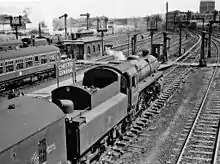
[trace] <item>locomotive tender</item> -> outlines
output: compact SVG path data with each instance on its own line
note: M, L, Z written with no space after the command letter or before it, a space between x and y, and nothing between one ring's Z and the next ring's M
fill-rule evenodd
M128 58L128 60L117 64L100 65L85 72L83 77L82 86L74 85L60 87L52 91L52 102L42 99L22 97L16 98L16 102L21 104L19 109L16 108L16 104L11 106L15 107L11 112L19 112L19 114L23 115L23 108L30 108L30 106L24 102L24 99L32 99L37 102L32 108L36 110L37 114L35 119L41 122L42 119L40 115L46 114L43 118L44 121L54 116L53 121L49 121L53 127L51 131L54 134L59 131L62 131L62 135L52 135L40 134L39 136L33 135L34 129L29 132L28 128L26 130L26 137L20 138L16 141L22 140L25 144L29 143L24 138L33 138L35 144L39 144L42 139L46 138L46 147L52 143L58 145L54 151L49 154L44 150L46 158L47 164L52 164L60 162L65 162L65 157L64 152L66 153L67 160L73 164L80 163L83 161L89 161L104 151L107 145L111 145L117 137L123 134L129 126L132 121L144 110L146 110L149 103L157 97L160 91L161 86L160 81L162 77L162 72L158 72L159 64L156 58L150 55L143 58L133 56ZM5 151L9 148L0 142L0 163L5 162L12 163L10 157L14 153L11 151L4 159ZM30 158L30 152L18 159L25 161ZM23 118L28 119L31 117L27 109L25 109L27 115ZM38 162L43 152L38 149ZM22 150L22 143L19 148L20 152L27 150ZM9 110L6 108L2 108L4 112ZM12 150L17 150L11 145L10 144ZM64 151L62 146L66 146L66 150ZM62 129L65 124L65 133ZM41 133L40 128L36 134ZM12 117L9 112L8 117ZM56 124L57 120L62 120ZM46 123L45 128L49 127ZM54 117L59 114L60 117ZM63 120L65 113L65 122ZM49 133L51 130L45 130ZM37 146L32 143L33 147ZM12 137L13 135L13 131L11 131ZM28 124L24 125L28 127ZM5 126L1 126L3 129ZM39 162L41 164L44 162Z
M63 112L54 104L42 99L22 96L3 102L0 106L0 164L45 164L48 160L48 164L65 164L66 160L65 131L65 116Z

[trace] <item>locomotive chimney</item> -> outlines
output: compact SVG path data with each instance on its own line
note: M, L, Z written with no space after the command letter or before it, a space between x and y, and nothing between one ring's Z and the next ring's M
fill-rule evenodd
M65 114L72 113L74 110L74 105L72 101L68 100L62 100L58 99L55 103L56 104L61 108L64 113Z
M142 56L145 57L149 54L149 51L147 50L142 50Z

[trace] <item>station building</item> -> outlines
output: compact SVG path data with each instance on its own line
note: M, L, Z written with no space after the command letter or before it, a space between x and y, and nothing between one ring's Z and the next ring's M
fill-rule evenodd
M94 36L92 32L90 31L85 32L75 33L76 34L71 34L71 37L68 38L68 40L64 40L63 43L66 48L66 54L71 57L69 58L83 59L85 60L90 59L94 57L102 56L102 39L99 37Z

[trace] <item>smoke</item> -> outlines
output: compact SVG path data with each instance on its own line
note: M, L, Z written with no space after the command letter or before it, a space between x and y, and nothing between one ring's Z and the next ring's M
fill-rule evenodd
M110 56L114 56L115 60L127 60L126 56L124 55L122 51L115 51L108 48L106 50L106 54Z
M35 4L28 8L28 15L32 23L31 27L38 27L38 24L43 21L44 21L49 30L49 33L52 34L53 28L53 18L51 8L48 6L50 6L50 2L46 1L39 1L39 2ZM49 7L44 7L47 6Z

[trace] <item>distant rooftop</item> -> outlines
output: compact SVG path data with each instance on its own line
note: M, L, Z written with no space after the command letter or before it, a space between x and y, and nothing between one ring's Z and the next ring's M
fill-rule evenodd
M215 2L215 0L199 0L202 2Z

